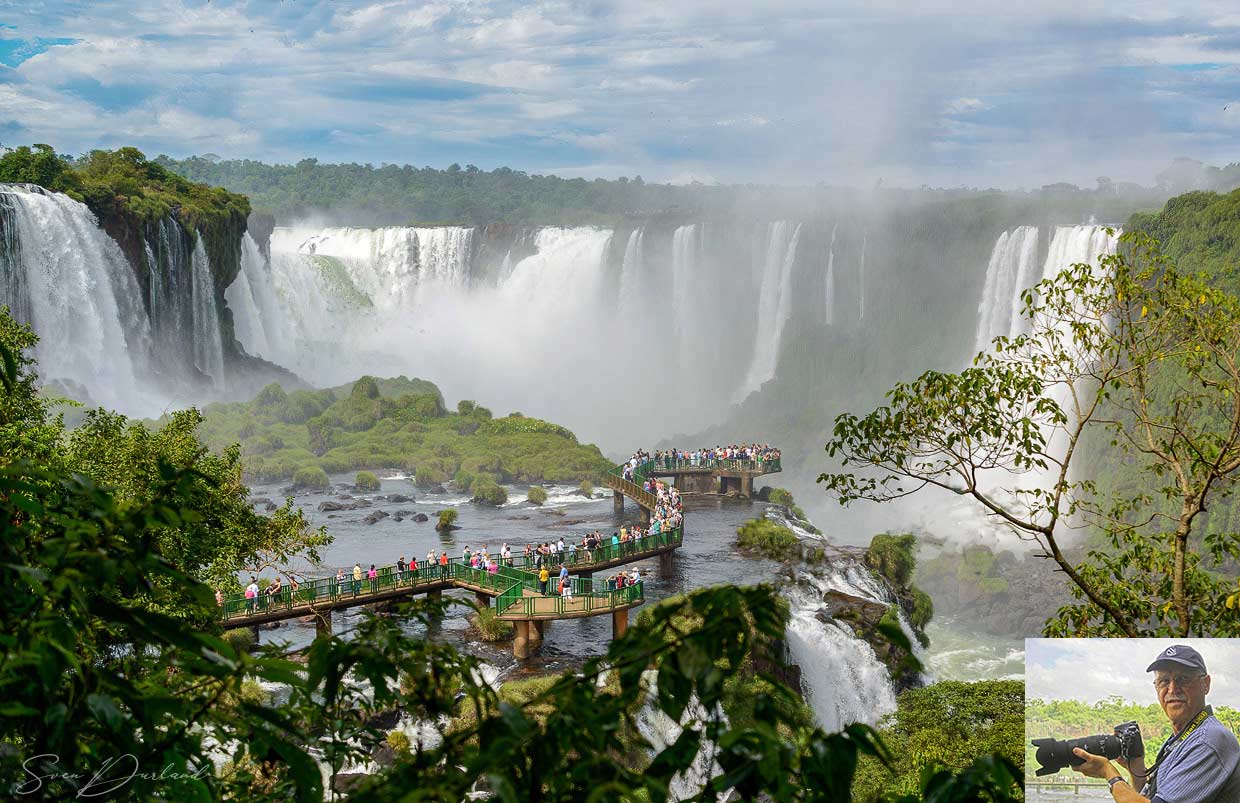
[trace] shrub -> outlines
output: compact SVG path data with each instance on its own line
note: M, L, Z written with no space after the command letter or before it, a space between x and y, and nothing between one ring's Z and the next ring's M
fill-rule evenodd
M933 604L929 595L915 586L912 588L913 602L910 618L911 625L919 631L923 630L930 621L933 615Z
M435 468L429 466L418 468L415 473L415 486L421 488L429 488L435 485L439 485L446 481L446 477L444 473Z
M508 499L506 490L495 482L478 478L473 484L473 494L472 501L479 504L498 506L504 504Z
M485 642L492 642L508 640L514 637L514 629L511 623L497 618L497 614L493 608L481 608L470 619L472 625L478 632L480 639Z
M794 533L787 528L765 519L754 519L743 524L738 530L737 544L742 548L756 551L766 557L777 560L785 560L799 556L799 541Z
M579 494L587 498L593 498L594 486L589 480L582 480L578 490Z
M917 539L911 534L900 534L883 533L874 536L865 554L865 563L898 587L905 588L910 584L916 562L914 551Z
M355 489L359 491L371 492L380 490L381 484L379 480L373 473L364 471L357 473L355 480Z
M453 483L457 486L458 489L465 493L469 493L476 478L474 474L464 469L459 469L456 473L453 479Z
M445 531L452 529L457 518L458 514L456 510L452 508L438 511L438 520L435 529L439 531Z
M247 651L252 647L257 644L257 637L254 631L250 628L237 628L225 631L222 635L223 640L239 652L243 652Z
M790 492L784 489L776 487L772 487L769 492L768 501L773 504L791 507L795 504L793 496Z
M527 501L535 505L541 505L547 501L548 496L546 490L539 486L531 486L527 493Z
M297 470L293 477L293 486L299 489L312 490L322 490L328 488L330 483L327 473L321 468L317 466L306 466Z

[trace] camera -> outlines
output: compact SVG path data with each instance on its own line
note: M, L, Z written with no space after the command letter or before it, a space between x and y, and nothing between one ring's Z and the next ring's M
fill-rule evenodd
M1113 734L1094 735L1068 740L1057 740L1052 738L1034 739L1031 744L1037 748L1035 759L1040 766L1035 775L1040 776L1052 774L1069 765L1076 766L1085 761L1073 753L1074 748L1081 748L1089 753L1103 756L1109 759L1123 758L1127 760L1144 756L1144 749L1138 724L1133 720L1115 726Z

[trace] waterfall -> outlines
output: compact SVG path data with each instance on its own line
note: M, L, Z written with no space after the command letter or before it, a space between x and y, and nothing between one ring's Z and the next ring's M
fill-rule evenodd
M243 235L240 269L236 280L225 291L225 301L233 312L234 328L237 339L248 353L271 360L278 359L284 352L276 344L280 339L281 312L270 272L270 267L250 233Z
M57 380L83 388L92 402L131 412L150 408L148 396L139 389L135 367L149 359L150 333L137 282L119 246L103 232L88 207L66 196L27 185L0 185L0 203L3 246L0 250L0 304L9 305L18 319L31 325L40 339L35 351L39 373L47 381Z
M461 287L468 282L475 229L466 227L387 227L374 229L345 227L331 228L313 232L286 229L280 236L282 250L293 250L302 254L336 258L346 266L351 280L378 308L392 310L411 307L419 291L431 286Z
M826 576L802 575L809 583L785 589L784 593L791 603L791 616L787 631L787 642L794 662L802 668L802 684L817 723L827 732L836 732L855 722L876 725L881 718L896 709L895 694L887 667L880 661L869 643L857 637L849 627L828 618L822 613L826 608L823 594L832 590L886 604L891 603L885 592L864 569L852 565L843 569L831 568Z
M1038 251L1038 228L1033 226L1021 226L1009 232L1003 232L995 243L988 264L982 296L978 309L978 321L972 355L988 350L992 339L997 336L1015 336L1020 324L1021 295L1033 283L1032 268Z
M622 322L632 321L640 312L645 299L642 290L642 275L643 271L642 256L644 228L640 227L630 233L623 256L618 307Z
M197 237L191 260L192 286L192 337L194 364L200 371L211 378L213 386L219 391L225 388L223 349L210 266L202 238Z
M769 223L762 281L759 294L756 335L754 339L754 349L746 378L734 400L739 401L774 377L777 365L780 343L791 305L791 280L801 228L786 221Z
M830 242L827 267L825 279L825 300L824 323L829 326L834 325L835 297L835 281L834 266L836 235L839 223L833 225Z
M865 316L865 270L866 254L868 243L868 234L863 233L863 237L859 265L859 320L863 320Z

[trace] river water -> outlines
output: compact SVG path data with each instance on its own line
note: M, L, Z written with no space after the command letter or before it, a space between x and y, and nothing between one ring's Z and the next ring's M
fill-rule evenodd
M536 544L564 537L567 543L596 528L606 533L639 520L638 506L627 500L623 514L614 513L611 491L598 491L592 500L579 495L575 486L549 487L549 500L539 508L525 502L525 488L508 487L510 502L499 508L476 506L460 493L430 494L415 488L410 479L397 475L382 476L378 492L361 493L351 490L353 474L332 476L335 489L327 493L296 493L295 502L315 525L325 525L335 541L321 551L322 566L295 565L288 567L304 577L332 576L338 568L350 572L355 561L364 568L394 564L400 556L422 560L431 549L459 556L464 548L488 547L494 555L506 541L514 553L521 553L526 543ZM717 583L750 584L765 581L785 584L774 561L742 556L735 547L736 530L744 521L761 516L770 506L764 503L705 496L687 496L685 544L674 553L670 573L661 575L657 558L628 565L642 571L648 603ZM453 608L430 635L450 642L495 666L502 676L530 672L557 671L578 666L584 659L604 652L611 637L610 616L565 620L550 624L542 647L519 668L508 643L486 644L467 637L469 608ZM929 667L932 678L965 680L1019 676L1023 659L1020 641L977 637L955 622L932 623ZM316 635L312 624L289 620L277 628L261 630L261 640L298 648L307 646ZM334 630L345 635L353 629L364 609L356 608L334 613ZM347 502L362 499L372 502L371 508L325 513L317 507L327 500ZM456 508L458 530L442 534L433 530L438 510ZM286 494L282 484L252 485L252 496L281 502ZM378 510L391 514L373 525L363 519ZM379 498L397 494L414 498L412 502L392 502ZM447 593L462 600L472 600L472 594L464 591ZM415 524L413 513L426 513L430 521ZM393 520L403 510L404 521Z

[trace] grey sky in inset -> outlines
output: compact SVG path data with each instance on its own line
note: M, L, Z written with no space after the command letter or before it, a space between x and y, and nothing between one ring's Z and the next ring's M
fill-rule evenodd
M1240 709L1240 639L1026 639L1026 698L1047 700L1070 699L1093 703L1115 695L1132 702L1147 704L1157 702L1152 673L1145 672L1146 667L1169 645L1188 644L1197 649L1205 660L1212 686L1207 702Z

